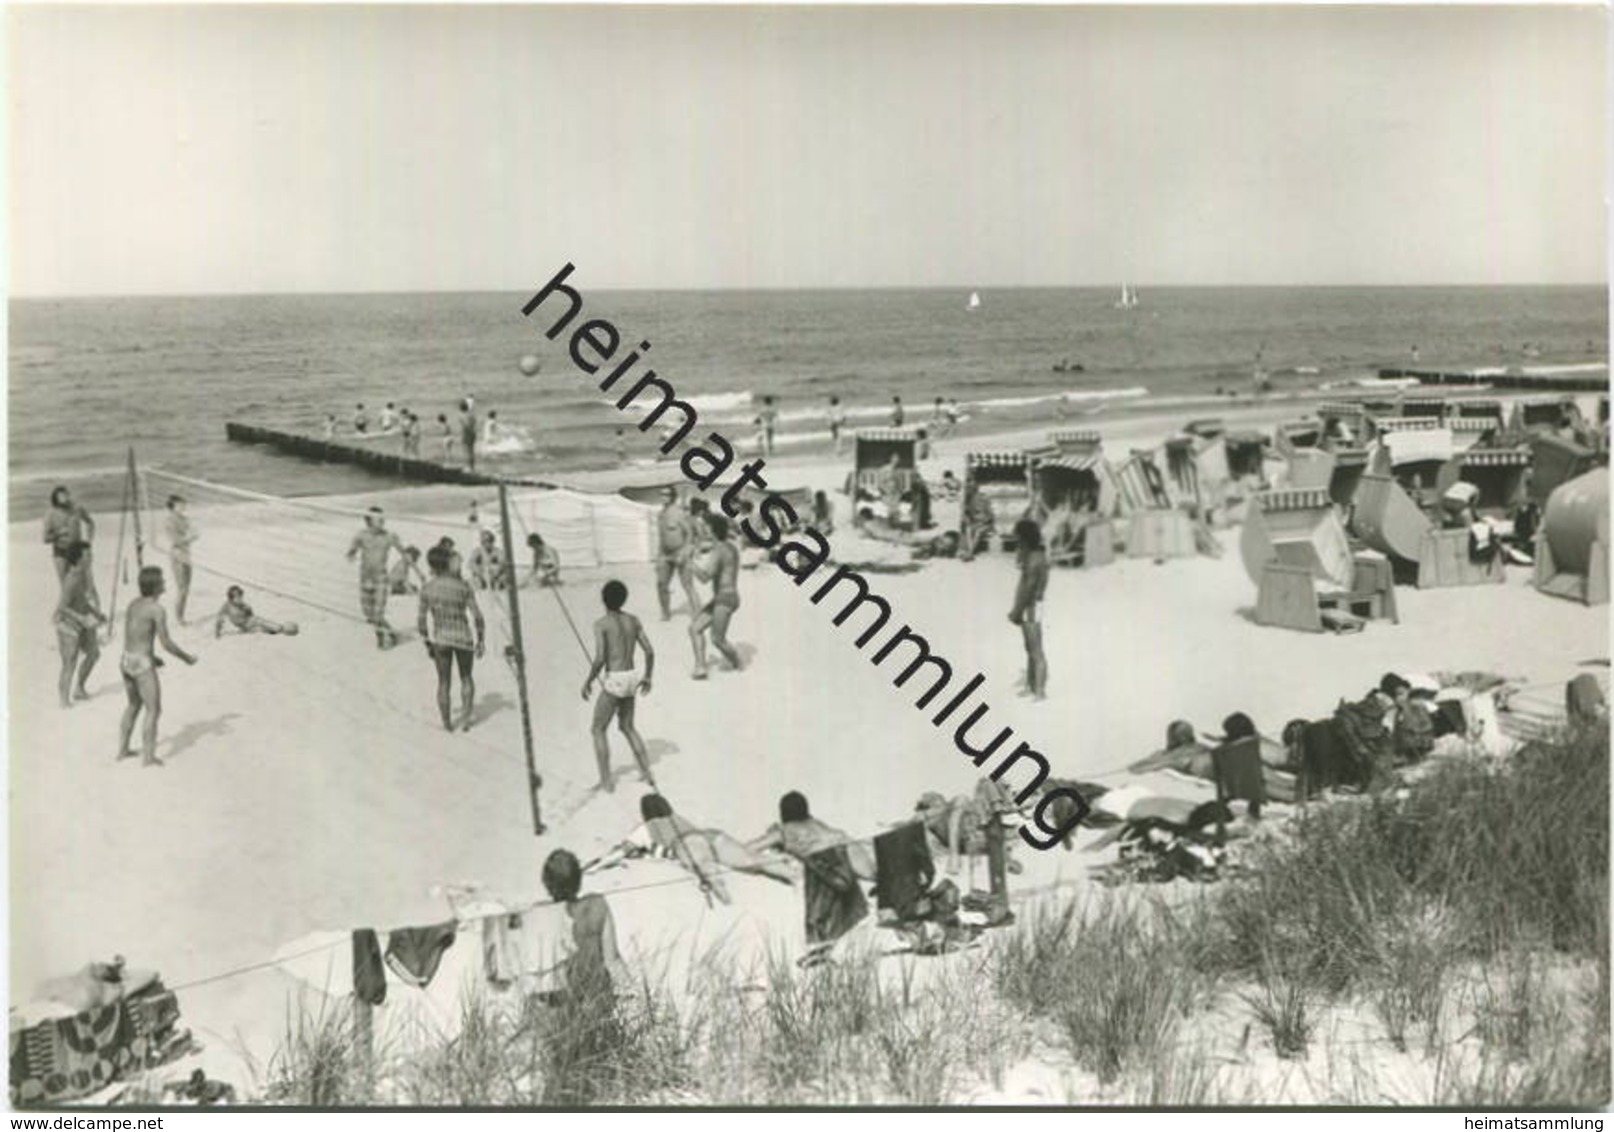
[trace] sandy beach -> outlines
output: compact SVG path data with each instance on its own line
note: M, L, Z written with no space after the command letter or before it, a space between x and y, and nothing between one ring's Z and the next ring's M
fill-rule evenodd
M541 898L537 869L550 849L564 845L586 859L608 848L636 825L639 787L626 772L614 797L595 794L588 705L577 694L587 667L557 596L585 633L605 578L625 580L657 651L656 686L639 711L661 788L682 814L747 839L771 824L781 792L803 790L822 819L864 837L907 816L921 792L967 793L975 771L920 711L856 650L852 634L770 567L745 571L732 634L749 667L694 682L681 598L671 623L657 621L650 565L567 571L561 590L521 592L546 835L531 834L513 675L498 657L506 635L493 611L488 658L479 665L479 722L469 734L445 734L434 719L432 670L417 640L381 653L361 624L264 595L253 599L264 615L299 620L300 637L212 636L223 581L200 573L179 642L201 655L194 669L168 661L158 770L113 760L122 697L114 646L90 680L91 701L63 711L55 705L56 652L48 615L57 583L32 523L12 526L12 999L43 978L118 953L179 987L185 1018L230 1077L265 1063L307 987L267 961L276 949L311 932L421 925L449 917L439 886L469 882L512 902ZM1015 694L1024 669L1019 634L1005 621L1016 573L1005 554L869 576L901 616L957 664L981 671L993 719L1047 754L1058 776L1120 784L1119 769L1159 746L1168 721L1183 717L1210 731L1231 711L1244 711L1273 736L1288 718L1326 715L1342 697L1358 697L1386 671L1485 670L1560 688L1581 661L1608 655L1606 611L1540 595L1517 567L1502 586L1399 592L1400 624L1376 622L1357 635L1321 637L1258 627L1234 531L1220 532L1223 556L1056 571L1047 598L1051 699L1037 704ZM650 863L600 874L589 887L610 894L629 961L676 971L714 944L759 961L769 948L802 946L800 892L755 878L732 877L735 905L712 910L672 864ZM277 543L273 570L332 577L330 593L351 585L351 567L335 553L352 531L335 521L317 537ZM1017 848L1026 870L1010 886L1018 902L1053 889L1079 896L1096 855ZM430 514L460 525L473 490L433 488L325 502L355 506L383 499L393 514ZM834 489L848 462L792 461L773 482ZM223 508L197 513L208 554L227 560L232 539L248 540ZM1014 446L1008 437L942 442L927 472L961 468L963 449ZM843 528L831 540L842 562L892 554ZM1105 437L1112 450L1159 436L1157 420ZM415 599L395 598L394 623L413 626ZM624 742L611 732L619 773L632 764ZM1163 792L1197 788L1157 775Z

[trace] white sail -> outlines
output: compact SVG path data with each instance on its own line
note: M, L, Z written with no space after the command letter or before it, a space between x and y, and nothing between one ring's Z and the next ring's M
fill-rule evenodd
M972 311L980 308L981 302L978 292L972 292L969 297L967 309Z

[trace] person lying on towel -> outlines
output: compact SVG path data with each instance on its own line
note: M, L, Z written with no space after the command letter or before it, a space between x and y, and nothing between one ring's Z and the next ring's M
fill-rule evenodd
M1192 724L1184 720L1177 720L1168 725L1165 747L1130 765L1127 770L1135 774L1167 770L1208 782L1214 782L1213 748L1201 740ZM1223 723L1228 736L1234 739L1254 735L1260 740L1261 761L1265 769L1266 795L1273 801L1290 802L1296 800L1296 783L1291 756L1286 745L1260 735L1244 713L1233 713Z
M792 872L781 864L769 862L723 831L698 827L673 811L668 802L660 794L650 793L640 799L642 824L619 845L589 865L587 872L618 866L629 859L654 856L676 861L700 881L704 889L726 904L732 901L720 874L726 871L745 872L761 875L788 885L793 883Z
M845 845L853 871L861 880L872 882L876 875L872 846L868 840L855 840L846 833L811 816L807 799L800 792L792 791L780 797L779 820L760 836L746 843L744 847L751 853L782 852L803 861L823 850Z

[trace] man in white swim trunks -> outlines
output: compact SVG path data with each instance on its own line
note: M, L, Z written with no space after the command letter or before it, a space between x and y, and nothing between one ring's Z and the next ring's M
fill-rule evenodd
M690 616L694 617L700 606L694 586L691 563L695 540L694 524L687 510L680 505L676 488L665 489L663 509L656 516L659 541L656 563L656 583L662 621L671 620L671 580L676 573L687 597Z
M148 566L139 570L138 583L141 596L129 605L126 615L123 654L120 667L128 702L122 717L118 759L134 757L129 745L135 723L142 709L146 711L142 740L142 766L162 766L155 754L157 732L161 711L161 690L158 669L162 664L154 652L154 643L160 640L165 650L189 665L194 665L198 658L177 645L170 636L165 612L159 600L165 588L161 567Z
M1043 603L1049 575L1049 566L1040 528L1035 521L1028 518L1016 523L1015 534L1020 575L1014 605L1009 614L1009 621L1021 627L1027 656L1027 692L1038 701L1045 700L1048 669L1044 648L1041 620Z
M595 657L582 689L582 699L590 698L595 680L603 673L600 696L596 702L591 726L601 790L613 792L615 781L610 769L610 754L606 729L614 715L631 748L644 782L651 783L647 748L634 723L635 696L640 693L649 694L655 658L654 650L639 619L623 609L628 596L627 588L620 580L611 580L602 588L602 600L607 611L595 624ZM635 651L643 647L646 668L642 679L636 672Z

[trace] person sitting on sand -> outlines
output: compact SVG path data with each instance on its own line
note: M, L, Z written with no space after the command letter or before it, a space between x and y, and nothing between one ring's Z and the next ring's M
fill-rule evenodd
M62 663L58 687L61 707L70 707L74 701L90 698L86 686L87 677L99 659L100 651L98 628L108 620L100 609L89 574L88 559L84 556L89 544L80 541L72 544L64 557L66 568L54 617Z
M369 421L367 412L363 403L358 402L352 422L355 433L362 435L367 433Z
M1399 763L1417 762L1426 757L1434 746L1434 717L1423 701L1414 697L1411 683L1397 674L1390 673L1384 675L1380 683L1380 691L1394 702L1395 718L1392 730L1392 741L1396 758Z
M753 853L776 851L803 860L825 849L846 845L852 869L860 879L872 882L876 875L872 843L867 840L855 840L846 833L811 816L807 799L800 792L792 791L782 796L779 803L779 820L760 836L746 843L744 848Z
M834 509L825 491L819 490L814 492L813 503L813 525L819 533L827 537L834 532Z
M163 766L154 753L161 710L161 689L158 671L161 664L153 645L159 640L166 651L190 665L194 665L198 658L176 644L169 633L166 614L159 600L165 588L161 567L145 566L139 572L138 585L141 596L131 603L126 612L123 653L120 668L128 702L121 720L118 759L134 757L129 745L135 723L143 709L146 714L142 736L142 766Z
M472 727L475 692L473 675L474 659L483 655L485 648L485 623L471 586L451 571L453 552L439 545L426 554L431 576L421 588L417 627L437 672L437 704L444 730L454 731L450 707L450 687L453 668L457 665L461 681L463 730Z
M328 441L332 440L336 437L338 427L337 418L334 413L328 413L325 418L322 428L322 438Z
M418 547L408 546L389 570L388 579L389 592L394 596L415 594L419 592L419 585L424 584L425 576L420 567L421 552Z
M952 501L958 499L963 487L952 469L943 470L939 483L938 493L944 501Z
M995 531L995 517L991 503L975 484L970 484L965 488L961 520L962 560L969 561L982 550L990 550Z
M488 590L503 589L508 579L508 574L493 531L483 528L476 548L472 552L468 563L472 582L477 589Z
M600 694L594 709L591 732L597 763L600 790L613 793L615 781L611 771L607 727L614 716L629 745L644 782L652 782L647 748L635 725L636 695L650 693L655 653L638 617L623 610L629 593L625 583L612 579L602 587L601 598L607 612L595 622L595 656L582 688L582 700L589 700L596 679L601 677ZM636 671L636 649L644 650L646 668L643 678Z
M226 599L215 617L215 638L221 637L225 624L229 624L242 633L262 633L274 635L296 635L299 630L297 625L289 622L281 623L258 616L245 600L242 586L232 584L227 590Z
M379 430L381 434L389 434L397 430L399 421L397 410L394 402L388 401L379 414Z
M619 845L588 867L588 871L613 867L628 859L651 856L675 860L699 880L703 889L725 904L731 903L731 897L719 874L724 871L745 872L767 877L788 885L795 881L791 871L779 863L772 863L749 850L735 838L720 830L699 827L674 812L668 802L658 793L643 795L640 801L642 824Z
M552 545L546 542L538 532L532 532L527 539L527 544L532 554L532 562L529 578L533 586L555 586L561 584L559 555Z

